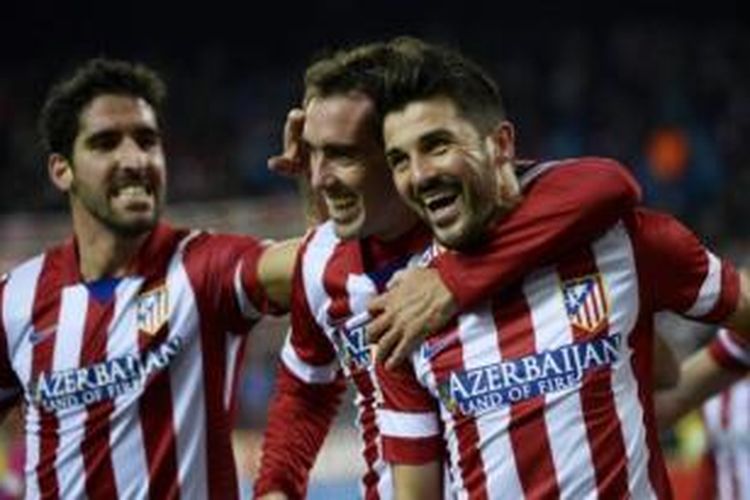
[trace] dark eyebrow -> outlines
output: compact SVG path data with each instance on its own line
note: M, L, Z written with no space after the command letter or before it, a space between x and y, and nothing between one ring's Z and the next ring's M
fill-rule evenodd
M423 135L419 139L419 144L422 148L426 146L428 147L437 143L450 142L454 141L454 134L450 131L446 129L438 129L429 132Z

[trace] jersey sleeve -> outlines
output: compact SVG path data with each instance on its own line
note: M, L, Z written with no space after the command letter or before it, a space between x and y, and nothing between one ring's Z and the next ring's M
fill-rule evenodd
M266 296L258 278L258 264L267 244L253 237L236 235L201 233L190 241L186 249L185 263L188 274L195 284L196 293L203 295L201 302L215 311L217 318L225 323L226 328L230 331L246 331L265 314L279 314L285 312L273 304Z
M520 205L492 228L485 243L468 251L456 252L452 251L444 252L436 259L435 266L462 310L468 309L544 263L596 238L618 220L631 211L640 200L640 188L626 169L615 161L598 158L584 158L551 164L528 185L524 192L524 198Z
M284 492L290 500L305 498L310 471L336 414L345 386L344 378L339 375L332 382L316 384L304 382L291 373L285 365L281 362L276 381L276 390L268 410L268 422L264 435L261 464L259 475L254 485L254 493L256 497L274 491Z
M438 403L418 381L413 372L412 365L408 364L395 370L389 370L380 364L376 364L377 380L382 398L377 410L378 423L383 435L383 457L390 462L416 465L443 459L445 447L442 437Z
M268 414L268 424L265 432L260 473L255 485L255 495L259 496L272 491L282 491L290 498L304 498L310 470L333 420L345 387L345 382L333 347L315 322L305 295L300 266L298 258L293 280L291 307L291 318L292 326L282 350L280 367L277 378L276 389Z
M730 330L726 329L720 329L718 333L708 345L708 351L712 358L721 366L729 370L743 372L750 370L750 344L744 339Z
M729 261L721 259L705 248L693 233L671 216L648 210L639 210L636 214L636 257L641 287L645 287L646 296L655 311L669 310L696 320L709 323L720 323L727 319L737 307L739 298L739 276L733 265Z

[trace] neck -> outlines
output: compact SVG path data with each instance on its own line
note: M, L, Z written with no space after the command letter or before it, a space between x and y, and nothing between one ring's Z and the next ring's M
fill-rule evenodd
M94 281L106 277L121 277L128 272L138 251L150 233L146 232L135 236L126 236L120 235L105 227L98 221L85 221L80 217L74 217L73 224L75 236L78 248L79 268L84 281Z

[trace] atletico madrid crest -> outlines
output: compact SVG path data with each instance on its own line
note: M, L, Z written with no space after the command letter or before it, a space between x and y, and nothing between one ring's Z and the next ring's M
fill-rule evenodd
M167 321L169 314L168 296L166 286L162 286L143 293L137 298L137 325L139 330L150 335L155 335Z
M562 289L566 311L572 325L592 333L598 330L608 318L609 310L607 296L601 274L597 273L563 282Z

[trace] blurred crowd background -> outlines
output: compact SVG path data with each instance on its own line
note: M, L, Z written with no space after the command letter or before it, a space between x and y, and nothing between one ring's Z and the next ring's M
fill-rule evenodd
M97 5L70 9L69 5L11 7L0 42L0 182L4 189L0 198L0 272L69 233L64 199L50 187L36 130L36 119L49 83L83 60L95 55L139 59L164 74L171 90L166 115L170 218L181 223L281 238L304 230L293 184L266 171L266 158L279 150L286 110L300 101L303 69L318 51L410 33L460 48L498 77L511 119L517 127L520 156L542 159L587 155L611 156L628 166L642 184L646 204L670 212L686 222L713 248L738 260L750 254L750 145L750 28L743 18L728 12L689 10L684 6L608 14L595 19L584 6L573 9L536 2L512 8L415 2L406 6L395 0L358 5L340 0L321 0L303 7L275 5L266 10L234 11L202 7L121 6L119 17ZM243 466L250 469L272 388L276 354L286 327L285 319L266 321L253 335L241 384L238 427L243 430ZM334 443L357 455L349 426L351 411L348 404ZM695 424L687 446L669 438L670 447L681 452L695 449ZM354 473L351 461L343 460L331 477L349 477ZM700 340L676 346L681 355L695 348ZM666 319L669 331L685 328ZM14 463L9 452L0 465ZM343 453L334 447L333 458Z

